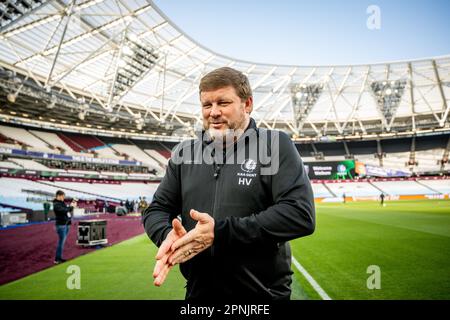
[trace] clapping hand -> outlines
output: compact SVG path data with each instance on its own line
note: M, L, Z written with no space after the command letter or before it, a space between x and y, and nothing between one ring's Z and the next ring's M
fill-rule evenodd
M189 260L212 245L214 238L214 219L207 213L203 213L192 209L190 212L192 219L197 221L196 227L172 244L171 249L172 253L169 258L169 263L172 265L185 262Z
M168 258L172 252L171 247L175 241L179 239L187 233L185 229L177 218L172 221L173 229L169 232L159 249L156 256L156 262L153 273L154 285L158 286L162 285L166 278L168 273L172 267L168 262Z
M187 232L177 218L172 221L173 228L169 233L164 241L161 245L156 256L157 261L153 273L154 281L154 285L161 286L165 280L169 272L174 265L185 262L189 260L212 245L214 238L214 219L207 213L203 213L192 209L190 212L191 218L197 221L195 228Z

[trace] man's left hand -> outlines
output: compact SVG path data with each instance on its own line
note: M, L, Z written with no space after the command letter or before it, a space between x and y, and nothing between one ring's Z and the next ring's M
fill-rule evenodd
M189 260L212 245L214 240L214 220L208 213L204 213L191 209L190 214L193 220L198 221L195 228L173 243L171 249L172 253L168 260L171 265L185 262Z

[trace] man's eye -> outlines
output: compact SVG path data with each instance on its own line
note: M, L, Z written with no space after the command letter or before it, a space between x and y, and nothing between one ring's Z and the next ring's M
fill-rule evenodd
M224 102L220 102L219 105L224 106L229 104L229 102L223 101Z
M211 106L211 104L205 104L204 103L203 108L210 108Z

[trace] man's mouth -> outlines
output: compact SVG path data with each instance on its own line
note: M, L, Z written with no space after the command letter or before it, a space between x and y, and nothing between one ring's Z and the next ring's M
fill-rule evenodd
M221 129L224 125L226 123L222 122L215 122L214 124L214 122L210 124L212 128L217 129Z

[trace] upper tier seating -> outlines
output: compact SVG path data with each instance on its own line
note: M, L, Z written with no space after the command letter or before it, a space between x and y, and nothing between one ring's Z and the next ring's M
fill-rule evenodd
M0 133L5 136L13 140L18 141L22 143L31 147L35 151L45 152L49 153L56 152L53 150L43 141L35 136L24 129L15 127L9 127L0 125Z
M125 157L117 155L116 155L115 151L108 146L106 145L92 149L98 154L98 157L110 159L123 160L125 159Z
M445 151L442 147L437 149L433 149L420 151L415 151L415 159L418 165L414 168L416 172L426 172L439 171L441 167L440 161L442 160Z
M161 164L164 166L167 166L168 160L168 159L159 152L155 150L151 149L145 149L144 151L149 155L156 160Z
M393 169L405 171L409 171L409 167L407 164L410 158L410 152L398 152L394 153L387 153L386 156L382 159L383 165L383 167L391 169Z
M0 143L0 147L2 147L12 149L16 149L21 150L22 148L22 146L18 144L4 143Z
M359 161L365 164L375 166L380 166L380 160L373 155L375 154L357 154L359 155L355 155L355 160Z
M136 140L131 140L133 144L134 144L147 152L147 150L154 150L165 158L170 160L171 154L171 150L179 143L171 142L160 142L156 141ZM159 161L157 155L153 153L152 152L152 157L153 157ZM114 143L122 143L117 141ZM167 162L162 162L165 163Z
M9 139L1 134L0 135L0 143L7 143Z
M43 140L48 144L52 146L57 147L69 153L73 151L72 150L57 134L49 132L34 130L30 130L28 131Z
M104 146L104 143L96 137L91 135L84 135L73 133L64 133L65 136L74 142L79 146L86 150L92 149L97 147Z
M58 133L58 137L73 150L73 151L79 153L77 152L85 151L85 149L81 146L70 139L69 137L62 133Z

